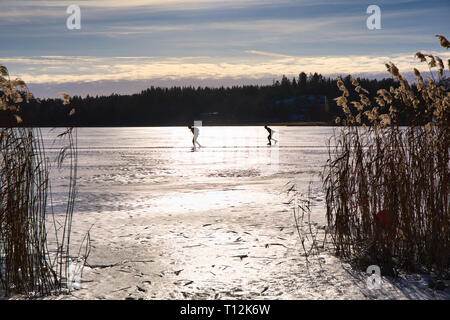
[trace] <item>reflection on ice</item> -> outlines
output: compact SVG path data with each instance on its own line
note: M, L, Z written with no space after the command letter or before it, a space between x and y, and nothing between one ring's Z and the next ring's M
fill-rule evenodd
M192 134L187 127L153 128L78 128L78 193L76 211L92 211L96 212L134 210L153 212L164 212L219 209L226 206L249 205L256 202L270 201L271 195L278 194L285 183L297 179L307 184L310 180L315 180L327 156L326 141L332 132L332 128L322 127L273 127L277 132L279 142L275 145L267 146L267 131L262 127L201 127L198 138L199 142L203 147L192 153ZM64 175L64 171L53 170L52 175L53 202L58 213L58 205L62 205L66 190ZM51 160L58 151L58 146L52 145L54 133L43 130L48 153Z

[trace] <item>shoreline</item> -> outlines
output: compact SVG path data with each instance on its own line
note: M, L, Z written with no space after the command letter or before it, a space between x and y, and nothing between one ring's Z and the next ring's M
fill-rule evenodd
M318 126L323 127L332 127L337 126L324 122L269 122L247 123L211 123L207 121L203 122L203 126L220 127L232 127L247 126L251 127L254 126L263 126L267 125L272 126L295 126L314 127ZM103 125L81 126L72 126L75 128L111 128L118 127L116 128L128 127L132 128L134 127L138 128L153 127L184 127L188 124L179 124L181 123L174 124L160 123L162 124L142 125ZM42 126L14 126L17 127L48 128L65 128L71 126L58 125L54 126L50 125L44 125Z

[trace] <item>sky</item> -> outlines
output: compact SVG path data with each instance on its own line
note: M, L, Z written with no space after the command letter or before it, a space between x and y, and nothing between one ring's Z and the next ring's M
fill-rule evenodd
M426 71L426 65L420 63L413 57L416 51L435 53L446 59L450 58L450 52L440 47L435 34L442 34L450 38L450 0L370 0L276 0L147 0L72 0L68 1L52 0L0 0L0 64L7 65L12 77L19 77L26 81L34 94L39 97L56 97L61 90L73 95L124 93L134 93L151 86L225 86L241 84L269 84L285 75L289 77L297 76L301 72L315 72L331 76L347 74L380 78L386 76L384 63L392 61L403 71L411 71L413 67ZM366 12L369 5L378 5L381 11L381 29L370 30L366 23L371 14ZM69 5L77 5L80 9L80 29L68 29L66 23L71 14L66 12Z

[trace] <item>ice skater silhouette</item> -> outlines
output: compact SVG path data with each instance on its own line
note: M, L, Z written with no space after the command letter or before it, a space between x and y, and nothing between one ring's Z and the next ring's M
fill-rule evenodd
M191 131L193 133L193 137L192 141L193 145L193 149L194 151L196 149L196 145L198 145L198 147L202 147L198 141L197 140L199 135L199 131L198 127L192 126L188 126L188 127Z
M273 144L271 143L272 139L275 143L275 144L279 141L275 139L272 136L272 135L275 131L270 128L266 125L264 127L269 133L268 138L267 136L268 140L268 145L269 145Z

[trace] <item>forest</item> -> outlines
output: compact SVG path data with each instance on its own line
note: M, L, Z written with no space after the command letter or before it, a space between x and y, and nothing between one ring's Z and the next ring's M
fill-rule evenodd
M22 103L19 108L23 126L44 127L79 126L164 126L192 124L193 120L201 120L206 125L246 125L266 123L291 123L308 122L332 125L336 117L341 115L341 110L337 107L334 99L340 95L336 80L314 73L308 75L302 71L298 77L288 78L284 76L279 80L273 81L272 85L248 85L228 87L173 87L169 88L151 87L136 94L126 95L112 94L108 96L73 96L69 104L64 104L63 99L32 99L27 103ZM358 78L359 84L370 92L369 98L374 98L378 90L398 86L398 81L391 78L379 80ZM13 115L3 112L0 115L0 126L9 126L15 122ZM350 74L342 79L346 86L351 86L351 78ZM75 112L71 117L67 116L73 108ZM358 95L354 94L350 98L356 99Z

